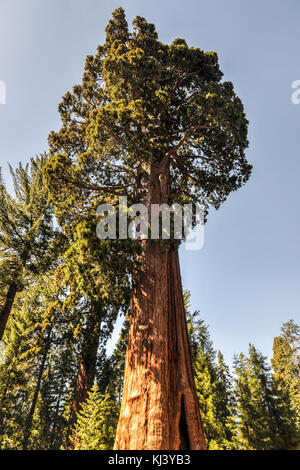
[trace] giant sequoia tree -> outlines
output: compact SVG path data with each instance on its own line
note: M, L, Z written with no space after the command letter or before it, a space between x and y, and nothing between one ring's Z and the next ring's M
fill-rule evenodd
M218 208L231 192L241 187L249 178L251 170L244 153L247 146L247 122L241 101L235 94L231 82L221 82L222 75L216 53L187 46L185 40L176 38L170 46L159 41L154 25L137 16L133 22L133 31L129 32L123 9L118 8L107 26L105 44L98 47L96 55L87 57L82 85L77 85L64 96L59 108L62 120L62 129L51 133L49 139L52 157L47 168L48 184L56 198L57 215L67 214L72 224L72 211L77 210L78 193L84 208L105 201L107 197L113 203L119 195L127 195L130 202L146 204L151 226L151 205L196 202ZM158 240L142 240L143 252L138 257L140 269L133 279L129 338L126 359L122 406L115 445L115 449L206 449L203 435L191 363L183 299L177 245L170 243L167 248Z

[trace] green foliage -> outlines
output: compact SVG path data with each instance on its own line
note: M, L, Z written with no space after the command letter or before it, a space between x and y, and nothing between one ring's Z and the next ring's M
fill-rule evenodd
M77 422L75 426L74 433L76 445L75 446L75 450L109 450L113 449L114 442L119 414L119 406L108 394L104 395L101 394L97 385L94 385L89 394L87 401L83 404L82 409L78 412Z
M63 297L64 292L58 285L54 277L49 274L39 277L39 282L34 285L20 296L14 308L13 315L8 325L5 336L7 346L6 351L6 364L0 368L0 434L2 441L1 445L5 448L24 448L26 441L26 447L34 449L41 448L60 448L62 435L67 423L63 415L64 410L70 400L70 388L77 370L78 353L77 346L74 342L73 329L69 322L70 316L61 311L58 297ZM55 432L55 415L59 425Z
M2 179L0 183L0 255L1 261L0 265L1 283L7 285L14 280L21 289L24 284L24 275L35 274L46 271L57 258L57 249L63 245L63 240L58 230L53 229L52 210L48 202L48 193L44 184L42 171L48 159L46 154L31 159L30 165L26 164L24 168L20 163L16 170L10 169L14 183L14 197L8 194Z
M251 172L251 166L246 162L245 151L247 144L247 122L241 101L234 92L232 82L221 82L222 74L219 68L217 54L188 46L184 39L176 39L169 45L160 42L153 24L138 16L133 20L133 31L129 32L123 8L118 8L107 26L105 44L99 46L95 55L87 57L82 82L65 94L59 107L62 123L61 129L49 135L51 158L45 170L46 179L56 208L56 216L61 223L71 222L73 213L102 200L126 193L130 202L138 202L141 194L138 190L144 170L165 160L170 168L172 202L198 202L218 208L228 195L247 181Z
M237 419L238 425L236 437L236 444L238 448L252 450L263 450L286 449L290 447L295 437L296 431L296 426L295 417L288 394L288 390L284 386L283 382L279 380L276 374L273 376L264 356L256 350L254 346L250 344L249 349L249 356L246 357L242 354L235 359L235 371L236 375L235 394L237 405Z
M215 355L209 335L208 328L202 320L198 320L195 327L193 343L195 345L195 334L198 337L197 348L193 363L196 388L199 401L201 417L205 436L209 450L233 449L231 428L232 426L232 401L230 375L229 370L225 363L221 354L218 354L218 363L215 362Z
M270 370L266 363L266 359L261 354L257 352L254 346L250 345L249 350L249 358L245 358L242 354L236 360L235 366L237 378L236 383L237 410L239 426L238 435L242 448L264 450L272 449L275 429L274 430L272 411L274 405L271 390L271 379Z
M297 417L297 426L300 431L300 327L292 320L282 325L282 334L279 336L274 338L273 347L273 356L271 360L272 367L274 370L276 379L281 388L288 390L288 399Z
M22 448L22 444L27 425L26 421L29 414L32 401L42 360L44 346L46 343L46 334L41 327L41 306L45 298L43 298L41 285L39 284L28 290L24 299L19 298L15 306L13 316L7 328L5 336L7 346L6 349L6 364L0 368L0 439L1 447L8 448Z
M190 313L190 294L188 290L184 292L185 307L187 314L189 336L191 347L196 388L199 401L202 424L207 444L210 450L219 450L232 449L233 446L232 442L233 412L233 407L234 403L232 394L231 377L228 366L225 363L221 352L218 352L216 363L216 354L210 336L208 327L199 317L199 312Z

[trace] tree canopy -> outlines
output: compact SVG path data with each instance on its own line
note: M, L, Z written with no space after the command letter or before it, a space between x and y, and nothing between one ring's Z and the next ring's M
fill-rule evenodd
M222 74L219 68L217 54L188 46L184 39L176 39L169 46L159 41L154 25L139 16L133 22L133 31L129 32L123 9L118 7L107 27L105 43L98 47L96 55L87 56L82 84L74 86L72 92L66 93L59 107L62 123L61 130L50 133L49 140L52 157L47 167L48 180L59 206L65 205L74 209L76 195L75 186L87 204L96 198L126 193L131 200L138 200L137 188L141 178L146 177L142 169L151 163L166 161L170 165L172 202L196 201L207 206L212 205L218 207L232 191L237 190L250 177L251 165L246 161L245 150L248 146L247 135L247 121L241 100L235 95L232 82L221 82Z

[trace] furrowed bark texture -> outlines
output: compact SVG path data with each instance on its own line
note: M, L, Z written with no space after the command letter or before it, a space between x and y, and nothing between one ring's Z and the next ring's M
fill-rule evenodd
M9 287L6 296L5 302L2 310L0 313L0 340L2 340L3 336L6 326L14 301L17 291L17 285L13 282Z
M177 250L162 251L159 241L149 240L145 242L145 250L143 256L143 267L133 292L129 336L125 367L124 385L122 403L115 444L115 450L154 450L207 449L203 434L193 374L182 289L178 254ZM164 179L156 168L145 182L151 182L152 193L151 202L158 203L165 202L168 195L160 184Z

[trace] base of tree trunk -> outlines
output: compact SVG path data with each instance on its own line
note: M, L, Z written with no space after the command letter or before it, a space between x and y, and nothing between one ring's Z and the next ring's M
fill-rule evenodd
M126 357L123 396L115 444L115 450L170 450L191 449L206 450L206 445L202 428L193 374L183 297L178 252L171 249L163 253L159 241L149 240L145 250L143 262L143 269L138 282L134 288L131 309L129 339Z

